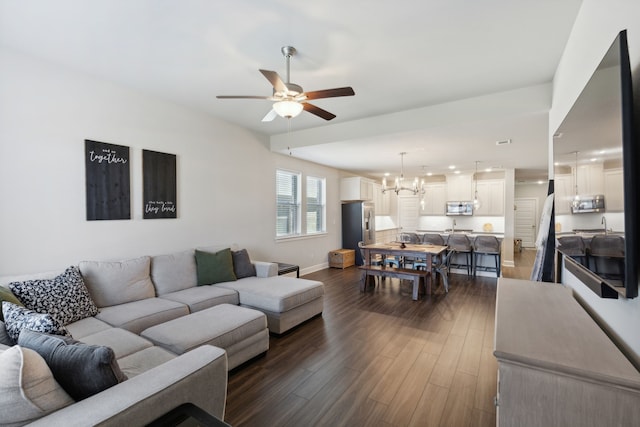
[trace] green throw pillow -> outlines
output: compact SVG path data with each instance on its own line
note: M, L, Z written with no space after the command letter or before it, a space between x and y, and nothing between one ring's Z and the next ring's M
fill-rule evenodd
M198 285L208 285L222 282L237 281L234 271L233 260L230 247L214 253L196 250L197 276L198 280Z
M0 285L0 308L2 304L2 301L6 301L15 304L19 306L23 306L23 305L19 299L15 296L11 290L5 287ZM1 308L0 310L0 321L4 321L4 317L3 316Z

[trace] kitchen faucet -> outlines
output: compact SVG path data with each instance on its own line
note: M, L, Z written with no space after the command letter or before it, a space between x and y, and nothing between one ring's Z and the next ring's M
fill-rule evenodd
M454 218L453 220L451 233L454 234L455 231L456 221Z
M604 226L604 233L606 236L607 232L607 224L606 217L603 215L601 222Z

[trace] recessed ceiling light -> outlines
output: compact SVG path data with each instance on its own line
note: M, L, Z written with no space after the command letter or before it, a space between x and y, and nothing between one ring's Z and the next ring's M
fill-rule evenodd
M507 145L512 143L512 140L510 139L505 139L507 140L496 141L496 145Z
M455 170L454 173L456 174L460 174L460 171L459 170Z
M455 165L450 165L448 168L451 170L455 169Z
M427 175L427 176L431 176L434 174L432 172L428 172Z
M597 158L591 158L590 161L593 162L597 161Z
M539 180L536 182L540 185L544 184L544 181L540 180Z
M391 173L388 172L384 173L384 176L390 176L390 174Z
M487 168L486 167L485 172L491 172L492 170L492 168Z

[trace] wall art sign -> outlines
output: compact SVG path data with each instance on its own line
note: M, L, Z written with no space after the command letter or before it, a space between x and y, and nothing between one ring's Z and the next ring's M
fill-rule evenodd
M86 210L87 220L115 220L130 219L130 180L129 147L89 140L85 140L86 203Z
M176 172L176 155L147 150L143 150L143 219L177 218L177 195Z

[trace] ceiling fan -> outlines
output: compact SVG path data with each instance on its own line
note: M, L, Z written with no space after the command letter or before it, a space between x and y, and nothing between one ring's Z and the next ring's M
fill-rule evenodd
M331 120L337 116L306 101L310 100L334 97L351 96L356 95L351 87L345 87L321 90L308 92L304 92L301 86L290 82L290 59L296 52L296 48L289 46L283 46L281 51L286 60L286 82L282 80L276 72L262 69L259 70L273 86L273 94L270 96L230 96L220 95L215 97L219 99L262 99L275 101L272 108L262 120L264 122L272 121L277 115L286 118L291 118L297 116L303 110L322 118L326 120Z

